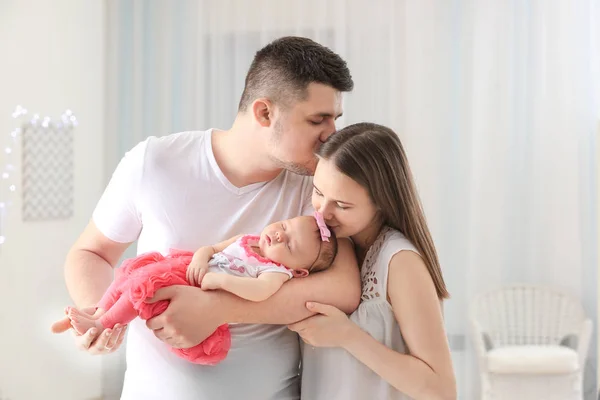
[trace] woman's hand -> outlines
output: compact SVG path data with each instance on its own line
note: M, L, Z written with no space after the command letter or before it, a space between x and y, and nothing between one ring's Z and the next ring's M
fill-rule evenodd
M316 347L343 347L351 337L353 332L360 328L349 319L345 313L333 306L313 302L309 302L306 306L310 311L318 314L296 323L288 326L289 329L298 333L305 343Z

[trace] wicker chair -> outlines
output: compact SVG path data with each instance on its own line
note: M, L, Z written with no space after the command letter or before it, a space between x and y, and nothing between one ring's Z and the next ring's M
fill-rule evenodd
M471 308L470 313L474 341L479 363L481 382L482 400L583 400L583 374L592 331L592 321L587 318L581 305L576 299L561 291L550 287L527 285L514 285L483 294L476 298Z

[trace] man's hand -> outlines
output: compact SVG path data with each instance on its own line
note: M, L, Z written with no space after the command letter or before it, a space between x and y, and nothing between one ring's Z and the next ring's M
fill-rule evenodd
M93 355L103 355L115 352L124 341L127 326L122 326L118 324L112 329L107 329L99 334L98 333L95 328L90 329L83 335L79 335L73 330L75 337L77 347L81 350L85 351Z
M168 308L161 314L148 320L146 324L149 329L153 330L155 336L172 347L177 348L189 348L198 344L208 337L221 325L226 323L225 316L221 309L218 293L202 291L199 287L174 285L158 290L153 298L146 302L151 303L164 300L170 301Z
M112 353L118 349L124 340L127 327L116 324L113 329L107 329L99 334L96 328L90 328L85 334L80 335L73 331L77 347L81 350L85 351L93 355L100 355ZM72 328L68 319L54 323L51 329L55 333L62 333ZM94 306L80 310L91 315L100 316Z

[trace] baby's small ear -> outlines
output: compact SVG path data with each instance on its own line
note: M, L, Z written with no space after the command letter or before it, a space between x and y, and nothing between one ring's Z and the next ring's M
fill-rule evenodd
M292 270L293 276L296 278L301 278L306 277L309 275L309 271L306 269L298 269L296 270Z

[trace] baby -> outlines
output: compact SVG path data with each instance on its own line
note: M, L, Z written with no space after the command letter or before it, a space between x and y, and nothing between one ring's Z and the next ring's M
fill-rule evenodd
M97 306L97 311L93 316L71 307L67 308L67 317L74 330L81 335L94 326L100 332L117 324L126 324L138 316L145 320L162 313L169 305L165 300L150 304L144 301L154 296L155 291L163 287L173 285L189 285L198 286L205 290L222 289L250 301L263 301L270 297L287 281L293 277L306 277L309 273L325 270L332 264L337 252L337 238L327 227L321 214L315 212L314 217L304 216L274 223L266 227L259 236L249 235L240 235L215 245L200 248L195 253L173 250L166 257L157 252L147 253L125 261L121 267L115 270L115 279ZM195 363L213 365L225 358L231 343L229 328L225 324L199 345L189 349L171 349L176 354ZM66 322L62 320L54 324L53 328Z
M268 225L259 236L240 235L213 246L202 247L195 253L187 270L187 280L192 285L198 286L205 290L218 289L225 290L251 301L264 301L272 295L290 278L308 276L310 272L322 271L330 266L337 253L337 239L330 240L331 234L320 214L315 213L315 218L304 216Z

